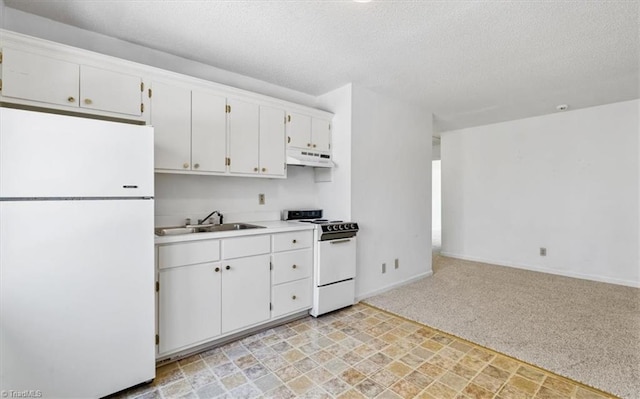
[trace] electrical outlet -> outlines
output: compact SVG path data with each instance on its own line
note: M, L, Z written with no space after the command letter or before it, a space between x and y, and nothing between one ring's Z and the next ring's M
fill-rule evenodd
M399 267L399 259L397 258L396 257L394 263L395 269L398 269Z
M263 193L259 194L259 205L264 205L265 203L265 194L261 194Z
M386 263L382 263L382 272L383 274L386 273Z
M543 247L540 247L540 248L539 252L540 256L546 256L547 254L547 249Z

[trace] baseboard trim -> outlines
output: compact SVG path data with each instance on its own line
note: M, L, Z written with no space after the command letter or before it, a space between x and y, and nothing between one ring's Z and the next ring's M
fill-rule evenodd
M493 259L471 256L455 253L441 251L440 255L447 257L496 265L511 267L519 269L545 273L580 279L613 284L632 287L636 288L640 288L640 282L634 281L600 276L566 271L561 271L554 269L546 268L530 265L516 264L516 263Z
M399 281L401 282L396 282L378 289L362 294L356 295L356 302L358 302L365 299L385 292L414 282L426 277L432 276L434 271L427 271L429 272L422 273L405 280Z

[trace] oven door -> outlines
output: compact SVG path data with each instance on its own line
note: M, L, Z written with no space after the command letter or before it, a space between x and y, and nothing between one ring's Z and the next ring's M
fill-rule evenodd
M356 237L345 238L318 242L318 252L317 250L318 262L316 272L316 282L317 286L321 286L345 280L354 278L356 274Z

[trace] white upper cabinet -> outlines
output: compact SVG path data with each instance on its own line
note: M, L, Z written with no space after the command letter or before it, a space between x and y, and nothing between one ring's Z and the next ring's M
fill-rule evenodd
M114 112L138 116L142 115L142 92L143 88L142 81L140 77L93 67L85 65L80 65L80 107L90 109Z
M81 67L77 64L4 47L3 51L2 72L2 96L68 106L78 107L80 89L78 75Z
M259 156L260 172L263 175L278 176L285 176L285 111L281 109L265 106L260 106L259 148Z
M93 110L139 117L143 114L142 95L142 77L58 59L6 47L3 50L2 75L2 96L39 103L44 103L84 110Z
M331 122L327 119L322 119L302 114L291 112L287 114L287 144L289 147L302 148L315 151L329 152L331 139Z
M53 110L55 112L151 124L154 128L154 154L156 172L276 178L287 178L287 150L319 152L326 154L331 151L330 113L259 94L60 44L50 42L0 29L0 102Z
M192 170L204 172L217 172L224 173L226 169L226 115L225 111L226 103L226 98L206 91L193 90L191 94L191 122L192 126L191 135L191 150Z
M152 85L151 108L151 123L154 127L155 137L154 142L155 168L171 170L191 170L191 90L180 86L176 86L154 81Z
M290 147L305 148L309 149L312 145L311 138L311 116L294 113L288 113L287 118L286 132L287 134L287 142Z
M238 99L228 99L228 107L229 149L229 156L230 160L229 171L232 173L247 174L259 174L259 108L258 104Z
M210 91L193 89L187 86L156 81L153 81L150 93L151 123L155 129L155 169L165 171L178 171L208 173L226 173L226 98Z
M322 151L326 152L330 151L331 141L331 121L317 118L312 118L312 148L318 151Z

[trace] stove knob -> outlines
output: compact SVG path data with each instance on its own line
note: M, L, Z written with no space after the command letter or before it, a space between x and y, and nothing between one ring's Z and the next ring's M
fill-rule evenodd
M339 227L340 230L344 230L344 225L342 224L340 224Z
M351 229L355 229L354 230L357 228L355 223L352 223L351 225Z
M326 227L327 231L331 231L333 230L333 226L329 225L327 226Z

